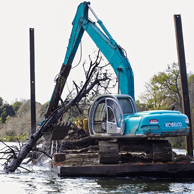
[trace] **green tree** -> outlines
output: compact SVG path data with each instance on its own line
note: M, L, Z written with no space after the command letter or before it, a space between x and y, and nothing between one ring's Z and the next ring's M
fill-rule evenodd
M145 92L141 94L141 98L147 105L148 109L170 109L174 106L176 110L181 110L182 104L181 97L180 82L179 69L178 64L174 63L170 65L168 65L168 67L165 72L160 72L152 77L150 80L150 82L145 84L145 88L146 88Z
M11 116L15 116L15 113L12 106L8 104L3 104L0 108L0 115L4 112L6 112L7 116L10 115Z
M22 104L22 102L16 101L12 106L15 113L18 111Z
M5 111L1 114L1 123L5 123L7 115Z

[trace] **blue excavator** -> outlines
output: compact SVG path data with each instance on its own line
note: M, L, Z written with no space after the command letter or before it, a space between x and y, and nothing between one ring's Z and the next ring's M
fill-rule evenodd
M112 67L118 79L119 94L115 95L106 94L98 96L91 106L88 118L88 125L90 136L99 139L99 150L101 163L118 163L118 156L120 151L132 150L135 151L142 149L148 154L152 155L154 161L170 161L172 151L170 143L162 138L167 137L187 136L189 132L189 120L187 116L178 111L170 110L161 110L137 112L136 106L134 100L134 78L132 69L124 50L112 37L102 22L92 9L89 2L83 2L78 6L76 14L72 24L73 25L64 61L61 68L49 105L46 115L46 117L56 109L61 99L61 95L68 76L70 72L72 63L77 50L85 30L106 58ZM88 16L88 11L90 10L97 20L97 22L91 21Z

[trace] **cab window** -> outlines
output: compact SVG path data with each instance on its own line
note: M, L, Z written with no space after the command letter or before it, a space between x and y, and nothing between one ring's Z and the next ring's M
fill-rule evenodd
M133 111L131 103L129 99L127 98L118 98L119 103L123 112L123 114L129 114L133 113Z

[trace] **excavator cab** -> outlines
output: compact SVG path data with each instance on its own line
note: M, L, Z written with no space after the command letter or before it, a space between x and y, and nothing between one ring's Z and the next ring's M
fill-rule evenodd
M125 127L124 118L123 112L118 100L115 96L111 95L102 95L95 100L90 109L89 116L89 126L90 134L94 136L99 136L97 135L104 136L112 136L117 135L115 136L123 135Z

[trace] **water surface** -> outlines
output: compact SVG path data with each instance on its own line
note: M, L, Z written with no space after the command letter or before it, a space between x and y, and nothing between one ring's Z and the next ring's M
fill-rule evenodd
M133 178L131 177L126 177L108 178L104 177L100 178L96 177L90 178L85 177L73 178L61 178L56 176L56 174L52 173L47 167L33 166L32 172L27 172L23 170L21 172L17 172L10 174L3 174L3 161L1 161L0 172L0 179L1 193L5 194L9 193L20 194L40 194L63 193L72 194L76 193L83 194L98 194L111 193L115 194L136 193L144 193L148 194L163 193L194 193L194 179L160 179L140 177ZM185 150L174 150L178 153L185 154ZM2 147L1 142L0 147Z

